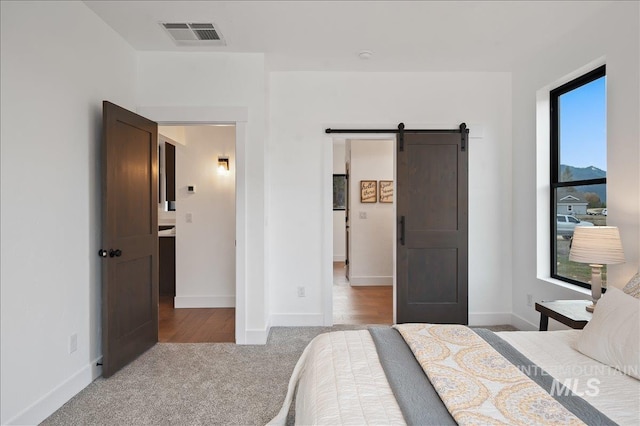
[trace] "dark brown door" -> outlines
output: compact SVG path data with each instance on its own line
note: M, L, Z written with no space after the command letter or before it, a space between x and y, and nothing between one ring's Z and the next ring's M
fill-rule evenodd
M104 101L103 107L102 175L103 211L102 235L103 247L100 254L103 258L102 323L103 377L109 377L156 343L158 339L158 254L157 215L158 191L157 124L111 103Z
M397 164L397 209L398 231L397 256L397 322L459 323L468 324L468 247L468 214L467 151L462 149L462 133L444 133L405 133L403 150L398 149ZM466 129L463 134L466 139Z

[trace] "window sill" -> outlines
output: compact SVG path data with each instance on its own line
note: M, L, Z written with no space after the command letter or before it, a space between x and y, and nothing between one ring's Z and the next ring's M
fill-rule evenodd
M591 296L591 290L586 288L585 288L550 277L538 277L539 280L546 282L550 284L582 294L587 296Z

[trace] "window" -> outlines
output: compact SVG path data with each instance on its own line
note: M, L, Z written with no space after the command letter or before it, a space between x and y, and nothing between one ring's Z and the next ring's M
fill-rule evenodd
M606 67L602 66L551 91L550 96L551 112L551 174L550 178L551 190L551 272L552 277L590 289L589 281L592 273L589 265L568 261L571 240L575 226L606 226ZM603 286L606 284L606 265L602 271Z

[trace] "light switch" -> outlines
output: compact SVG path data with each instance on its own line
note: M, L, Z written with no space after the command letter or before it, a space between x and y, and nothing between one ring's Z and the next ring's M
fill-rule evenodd
M185 218L186 219L186 223L191 223L193 222L192 213L186 213Z
M360 211L359 214L359 218L362 219L367 219L367 212L365 211Z

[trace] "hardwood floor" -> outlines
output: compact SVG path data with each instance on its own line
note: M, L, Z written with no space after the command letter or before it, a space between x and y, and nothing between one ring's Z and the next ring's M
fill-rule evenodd
M172 296L161 296L159 306L159 342L168 343L202 343L235 342L235 308L200 308L174 309Z
M351 287L346 279L344 262L334 262L333 273L334 278L333 293L333 318L334 324L381 324L390 325L393 321L393 286L359 286Z

